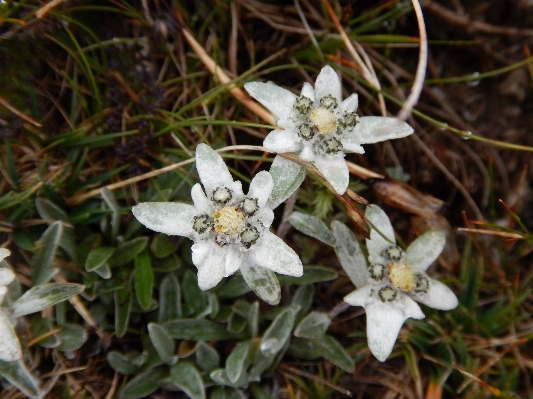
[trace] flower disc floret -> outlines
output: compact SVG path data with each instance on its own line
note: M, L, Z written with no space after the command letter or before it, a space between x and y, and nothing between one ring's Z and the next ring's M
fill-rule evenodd
M215 232L230 235L238 234L242 232L246 228L246 223L244 215L241 211L234 206L229 206L219 209L213 213L214 227Z
M385 275L385 266L381 264L373 264L369 267L369 271L371 278L377 281L381 281L384 277Z
M311 140L315 135L314 127L306 123L302 123L297 129L299 137L307 141Z
M317 129L319 133L324 134L329 134L335 132L337 128L337 118L334 112L324 107L319 107L312 111L309 118L311 122Z
M245 229L241 234L240 236L241 242L244 247L248 249L254 244L256 243L260 236L260 234L257 228L251 225L247 225Z
M400 247L396 246L390 246L382 251L381 255L386 258L394 262L398 262L399 261L403 258L404 254L403 250Z
M200 234L206 233L207 232L213 228L213 219L210 215L204 214L200 215L198 215L193 218L193 224L192 226L193 230Z
M400 262L396 262L388 265L389 272L389 278L393 286L399 289L407 291L411 291L415 285L415 275L413 271L409 266L404 263Z
M313 149L316 154L324 153L331 154L335 154L341 152L343 147L341 141L334 137L330 137L320 140L322 141L317 141Z
M246 217L250 217L256 214L256 213L259 209L258 200L257 198L247 198L245 199L239 203L239 208L243 213Z
M222 205L228 203L233 197L231 190L225 187L218 187L217 189L213 191L212 200L217 203Z
M395 300L396 299L398 294L396 289L390 286L385 286L378 291L378 294L380 298L383 303L387 302L391 302Z
M313 102L311 99L305 96L300 96L295 100L294 107L299 113L303 114L307 114L311 109Z
M414 289L415 293L427 293L430 287L429 281L428 278L421 274L417 274L415 277L415 287Z
M320 105L325 108L331 110L337 108L338 104L337 99L330 94L328 94L320 99Z

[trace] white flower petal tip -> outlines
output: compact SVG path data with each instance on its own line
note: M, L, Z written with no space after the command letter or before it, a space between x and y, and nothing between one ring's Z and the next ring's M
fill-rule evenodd
M198 284L201 290L207 290L216 286L222 279L225 273L225 267L227 252L221 247L212 242L204 242L195 243L192 248L192 256L193 262L198 269Z
M8 257L11 254L9 250L5 248L0 248L0 262L2 262L4 258Z
M206 144L200 143L196 149L196 166L201 182L205 189L205 193L207 197L211 197L214 190L221 186L230 187L234 185L233 179L225 163L220 155Z
M192 222L195 215L195 209L192 205L174 202L149 202L139 204L133 207L132 211L137 220L150 229L162 233L169 235L178 235L190 237L193 233L192 226Z
M412 268L421 271L425 271L438 257L441 253L446 243L446 232L439 230L433 230L427 232L415 240L409 247L406 252L405 262Z
M349 181L349 171L343 156L336 157L328 157L331 159L315 159L315 165L322 175L326 178L333 188L339 195L343 195L348 187Z
M406 137L414 132L413 128L408 124L396 118L388 117L366 116L360 118L358 125L355 128L356 136L361 144L370 144L392 139L396 139Z
M301 277L303 274L303 266L301 261L297 254L281 239L272 233L265 230L261 239L258 243L257 248L251 254L254 264L270 270L277 273L297 277Z
M342 102L342 106L341 104L342 109L346 112L354 112L357 110L358 106L358 96L355 92L348 97L344 100Z
M1 269L0 267L0 287L7 285L14 281L16 277L14 273L10 269L6 267L2 267Z
M254 98L264 106L278 119L287 119L292 113L292 107L296 97L296 95L289 91L274 84L257 82L249 82L244 85L245 90Z
M370 239L366 240L367 247L369 254L369 259L370 263L381 263L381 255L383 251L391 246L395 245L395 237L393 228L388 217L382 209L375 205L369 205L365 211L365 215L369 221L373 224L375 228L372 229L370 235ZM387 240L375 229L376 228L389 240Z
M423 304L432 308L445 311L455 309L459 303L457 297L449 287L437 280L427 277L429 284L429 288L427 293L422 293L415 296L415 299Z
M341 100L341 87L339 78L337 74L331 66L327 65L322 68L322 69L317 77L315 84L315 100L320 101L324 96L331 95L339 101Z
M268 134L263 143L263 145L267 150L278 153L289 152L296 152L302 149L302 144L298 138L296 133L289 130L273 130Z

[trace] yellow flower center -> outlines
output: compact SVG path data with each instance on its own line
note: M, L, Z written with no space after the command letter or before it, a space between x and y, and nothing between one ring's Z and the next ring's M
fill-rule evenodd
M318 129L319 133L326 134L332 133L336 130L337 126L337 118L333 112L323 107L319 107L311 112L310 119L314 126Z
M412 290L415 285L415 275L412 269L404 263L398 262L396 263L388 264L389 272L389 278L393 286L400 289L408 291Z
M214 230L219 233L230 235L237 234L243 232L246 226L244 215L240 210L233 206L227 206L213 213L214 225Z

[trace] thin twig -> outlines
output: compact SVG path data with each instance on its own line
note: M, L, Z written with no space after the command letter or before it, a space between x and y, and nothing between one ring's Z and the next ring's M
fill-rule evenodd
M346 47L356 63L359 67L362 73L364 79L378 90L381 89L379 81L375 75L373 75L368 67L357 52L348 36L342 26L328 0L321 0L326 9L330 17L344 42ZM386 109L384 99L382 95L378 92L378 97L381 109L382 114L386 116Z
M21 118L34 125L38 127L42 127L42 124L39 123L30 117L24 114L17 109L13 106L6 100L4 98L0 97L0 105L2 105L10 111Z
M204 64L209 71L214 75L216 75L222 84L230 84L228 88L230 92L236 99L270 125L275 125L275 121L273 115L258 104L241 89L232 84L231 85L232 79L225 73L221 67L217 65L213 59L209 56L205 50L196 40L188 28L184 27L182 33L193 50Z
M428 48L427 35L422 10L418 0L412 0L413 8L414 8L419 28L420 43L418 63L416 73L411 92L397 116L397 118L403 121L406 121L419 98L423 88L427 65L428 55Z

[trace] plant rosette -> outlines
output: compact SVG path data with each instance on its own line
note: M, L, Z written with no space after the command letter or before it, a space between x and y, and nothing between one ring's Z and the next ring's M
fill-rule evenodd
M340 80L335 71L329 66L324 66L317 77L314 88L305 81L300 97L272 83L250 82L243 85L249 94L269 110L276 118L278 129L271 131L265 139L263 145L267 150L278 153L295 153L303 160L313 163L323 176L327 179L338 194L342 195L346 191L349 181L349 171L344 159L346 153L365 153L362 145L409 136L413 131L412 127L396 118L387 117L365 116L360 117L356 112L358 105L358 96L354 93L342 101Z
M385 240L374 228L366 241L370 266L368 268L362 252L354 268L359 275L357 280L367 282L343 299L350 305L364 307L366 312L368 345L375 357L383 363L391 353L395 342L404 321L408 318L421 319L425 317L416 301L438 310L450 310L458 306L458 300L454 293L444 284L427 276L425 271L438 257L444 248L446 237L443 231L434 230L426 233L418 238L404 251L396 245L392 226L389 219L382 209L375 205L367 207L366 217L390 242Z
M202 290L207 290L216 286L223 277L227 277L239 270L247 284L264 300L271 304L278 304L280 297L280 289L278 280L272 272L298 277L303 274L303 266L297 254L278 237L269 231L274 218L273 210L267 204L274 185L271 175L265 171L259 172L252 180L247 195L243 194L241 182L233 180L229 171L220 155L205 144L199 144L196 150L196 165L203 189L199 183L193 186L191 195L194 205L175 202L150 202L138 204L132 210L136 218L149 229L169 235L178 235L187 237L194 241L192 248L192 261L198 269L198 284Z

